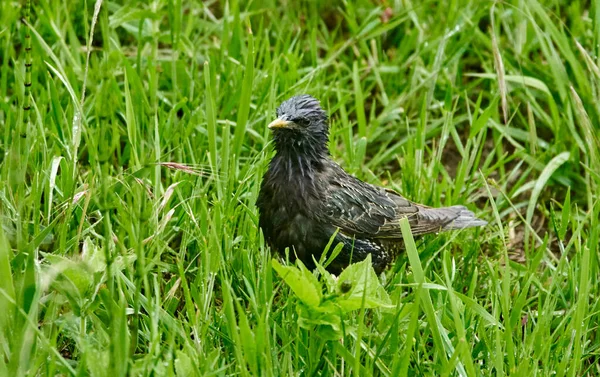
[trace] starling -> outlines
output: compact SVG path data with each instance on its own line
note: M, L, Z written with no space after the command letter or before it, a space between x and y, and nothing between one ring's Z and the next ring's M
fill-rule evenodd
M292 261L298 258L309 268L314 268L314 259L318 260L332 237L336 233L332 249L339 243L343 244L342 250L328 268L331 273L338 273L351 263L361 261L370 253L376 273L383 271L403 245L399 221L403 218L408 218L413 235L487 225L486 221L480 220L464 206L454 206L442 208L432 208L412 202L394 191L366 183L347 173L331 159L328 147L329 126L327 114L321 107L319 101L308 95L300 95L291 98L282 103L277 110L277 119L267 126L272 130L276 152L263 179L257 201L259 212L259 224L270 247L282 253L288 247Z

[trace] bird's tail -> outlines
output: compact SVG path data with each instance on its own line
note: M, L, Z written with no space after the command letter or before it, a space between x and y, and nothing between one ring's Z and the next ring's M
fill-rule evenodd
M484 226L488 224L488 222L484 220L477 218L474 213L463 206L457 205L459 206L454 206L445 208L441 208L438 210L452 211L455 215L454 219L445 225L442 229L443 231L450 230L455 230L473 227Z

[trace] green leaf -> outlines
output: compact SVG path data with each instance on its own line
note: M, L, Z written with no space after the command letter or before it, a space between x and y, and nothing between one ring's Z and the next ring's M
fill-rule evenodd
M176 353L175 365L176 377L182 377L195 376L196 374L195 370L196 370L190 357L185 353L183 351L177 350Z
M473 123L469 133L470 137L473 138L486 126L489 119L496 109L498 101L498 97L496 97L484 112L479 116L477 118Z
M272 259L272 264L273 268L292 290L301 301L310 307L316 307L320 304L322 295L321 290L321 286L315 276L299 262L300 268L289 266L282 266L276 259Z
M510 82L514 84L519 84L539 90L549 96L552 95L546 84L542 81L536 78L528 76L506 75L504 78L506 82ZM492 73L469 73L464 75L466 76L475 77L495 80L497 78L496 74Z
M362 89L361 84L361 79L359 73L358 65L356 61L354 61L352 75L353 82L356 101L356 116L358 124L358 131L359 137L364 138L367 136L367 131L366 118L364 104L364 98Z
M328 340L340 339L343 335L342 330L342 319L340 315L336 313L324 313L318 312L302 304L298 304L297 309L299 318L298 323L301 328L317 332L321 338Z
M90 237L86 237L84 240L82 250L82 259L90 270L95 273L103 271L106 269L106 265L105 256L104 252L98 247L94 244Z
M531 223L536 205L539 197L543 189L546 185L548 181L556 170L566 162L570 159L570 152L563 152L553 158L546 166L541 173L533 188L526 214L526 219L527 223Z
M42 287L45 289L52 285L56 287L65 294L76 295L81 298L85 297L93 283L93 276L86 263L82 262L78 262L65 257L51 254L45 254L45 259L49 263L43 271L42 278Z
M253 35L249 26L247 35L248 43L246 63L242 84L240 99L240 104L238 109L237 120L234 135L234 147L233 152L236 156L240 155L241 148L243 144L244 136L248 121L254 74L254 50Z
M558 233L559 239L564 240L567 232L568 226L570 221L571 211L571 191L569 186L567 190L562 208L561 221L560 227Z
M337 302L342 311L347 312L364 308L370 308L385 307L389 308L393 307L390 299L387 293L381 284L372 266L370 253L365 260L351 265L344 270L340 275L337 282L338 291L347 291ZM351 284L348 290L348 284ZM344 285L344 289L342 290L342 285Z
M4 233L3 227L0 226L0 276L3 276L0 280L0 310L3 315L0 315L0 329L4 328L5 324L12 320L12 316L14 303L16 297L10 263L12 254L8 241Z
M332 274L328 272L322 264L318 263L316 265L318 271L320 272L321 276L325 283L328 293L331 294L335 293L336 291L337 282L336 281Z

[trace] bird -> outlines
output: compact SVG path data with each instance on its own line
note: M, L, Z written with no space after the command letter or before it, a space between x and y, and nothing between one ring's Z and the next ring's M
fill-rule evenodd
M341 242L342 248L338 255L326 268L330 272L337 275L350 264L364 260L370 254L373 267L377 274L382 273L403 248L400 220L407 217L413 235L417 236L430 233L483 226L488 222L477 217L463 205L439 208L434 208L413 202L391 189L369 184L348 173L332 159L329 150L329 131L328 116L317 99L307 94L301 94L290 98L281 103L276 112L277 118L268 125L273 137L275 152L263 177L256 203L259 213L259 226L269 247L282 255L287 248L290 261L298 259L308 268L313 269L332 238L331 250Z

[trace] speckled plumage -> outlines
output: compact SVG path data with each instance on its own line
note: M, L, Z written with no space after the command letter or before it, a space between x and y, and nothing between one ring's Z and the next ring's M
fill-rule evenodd
M333 234L338 230L333 246L341 242L344 246L339 255L327 269L337 274L350 263L360 261L370 254L376 271L380 272L387 266L402 247L402 236L399 225L400 218L408 218L414 235L486 225L485 221L476 218L473 213L462 206L432 208L409 201L396 192L366 183L348 174L330 158L327 145L329 133L326 114L316 99L306 94L289 99L281 104L277 111L278 120L272 123L276 152L263 179L257 203L259 211L259 224L269 245L281 253L288 247L291 259L300 258L307 267L314 267L313 257L318 260Z

